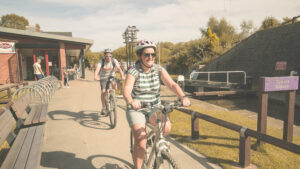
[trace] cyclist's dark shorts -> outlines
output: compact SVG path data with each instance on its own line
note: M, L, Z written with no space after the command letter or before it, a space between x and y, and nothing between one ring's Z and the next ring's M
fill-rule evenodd
M100 84L101 90L106 88L106 86L108 79L102 79L104 80L100 80Z

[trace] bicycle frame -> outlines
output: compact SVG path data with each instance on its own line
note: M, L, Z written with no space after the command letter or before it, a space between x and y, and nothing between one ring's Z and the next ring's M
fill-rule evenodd
M166 115L161 112L163 111L160 110L156 112L157 116L157 122L156 126L152 126L149 124L146 125L152 130L147 134L147 140L153 137L154 134L155 136L155 137L151 151L149 157L145 163L145 169L146 169L150 168L153 163L154 157L155 157L157 167L158 165L159 167L162 162L161 152L163 151L170 152L170 143L167 141L165 139L163 135L163 130L165 126L166 120L161 121L163 120L161 118L162 116L165 120L166 119ZM156 135L155 133L156 131Z
M116 125L116 120L117 122L116 116L117 118L115 103L116 105L115 100L115 89L113 89L112 84L112 82L116 80L114 77L110 76L108 79L106 86L106 109L108 114L110 118L111 126L113 129Z
M181 106L181 102L178 101L174 102L168 104L167 101L163 101L162 99L162 104L158 106L156 105L152 105L152 106L147 103L145 104L142 103L142 109L146 108L147 109L151 108L149 109L157 108L157 110L152 115L156 114L156 124L157 125L153 126L147 120L146 127L146 140L147 140L145 156L144 157L144 161L142 165L142 169L149 169L154 167L156 168L160 168L162 163L163 165L166 159L169 165L170 163L170 167L175 168L173 169L178 169L176 162L172 157L170 151L170 144L165 138L163 132L166 125L167 120L168 116L167 115L172 112L174 108L179 107ZM134 161L133 150L134 142L133 134L135 134L131 131L130 147L130 151L132 154L133 161ZM148 146L149 141L152 142L152 146ZM129 105L129 108L132 108L131 105ZM166 102L167 104L163 104L163 102ZM151 120L151 117L148 119Z

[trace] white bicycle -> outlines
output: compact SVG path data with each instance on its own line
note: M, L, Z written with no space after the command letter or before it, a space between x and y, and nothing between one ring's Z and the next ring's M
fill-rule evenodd
M144 169L177 169L179 168L176 162L171 155L170 148L170 144L165 138L163 134L163 130L165 126L167 119L168 114L172 112L174 108L182 106L180 101L171 101L173 102L167 101L162 101L162 103L160 106L156 106L142 105L143 108L158 108L158 111L155 113L157 117L157 125L153 126L148 123L147 122L146 129L146 137L147 139L146 150L142 167ZM133 134L131 131L130 136L130 151L133 158L133 149L134 141Z

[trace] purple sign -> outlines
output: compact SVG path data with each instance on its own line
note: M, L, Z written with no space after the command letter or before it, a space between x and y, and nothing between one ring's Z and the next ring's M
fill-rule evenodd
M267 92L274 91L278 91L293 90L297 90L298 88L298 86L299 76L288 76L284 77L265 77L264 80L263 91Z

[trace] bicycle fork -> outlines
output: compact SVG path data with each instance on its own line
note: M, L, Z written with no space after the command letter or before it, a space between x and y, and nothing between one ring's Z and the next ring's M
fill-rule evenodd
M170 143L167 141L165 139L163 135L163 131L154 131L157 135L159 132L159 136L157 137L156 135L154 142L155 144L151 150L150 155L146 162L144 167L142 168L146 169L154 167L153 164L153 160L155 160L156 168L159 168L160 164L163 162L163 158L162 157L161 152L169 152L170 154ZM157 129L160 130L161 130L161 122L159 118L157 120L157 125L158 125ZM146 153L148 153L147 150L146 148Z

